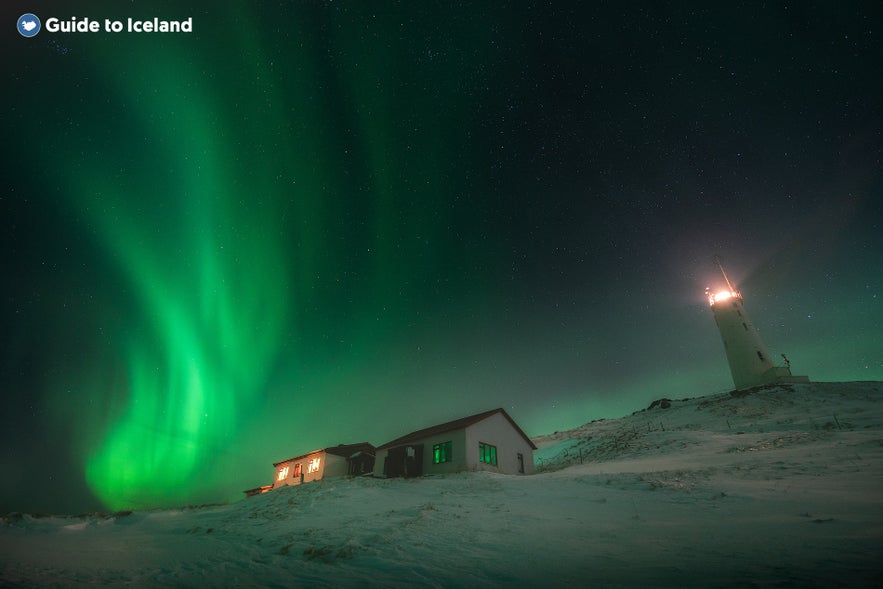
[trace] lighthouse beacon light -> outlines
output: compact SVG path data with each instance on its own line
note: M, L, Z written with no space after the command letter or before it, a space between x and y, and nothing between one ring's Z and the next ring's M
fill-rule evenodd
M733 298L737 298L741 299L741 294L736 291L723 290L718 292L711 292L709 288L706 293L710 305L715 305L715 303Z

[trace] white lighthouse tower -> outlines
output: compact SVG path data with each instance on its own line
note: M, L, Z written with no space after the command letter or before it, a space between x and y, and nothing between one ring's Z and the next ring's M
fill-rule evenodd
M736 389L746 389L760 385L781 382L810 382L807 376L792 376L786 357L784 366L776 366L743 306L743 297L728 277L719 259L716 255L714 259L722 274L727 288L714 293L708 288L706 294L723 341L730 369Z

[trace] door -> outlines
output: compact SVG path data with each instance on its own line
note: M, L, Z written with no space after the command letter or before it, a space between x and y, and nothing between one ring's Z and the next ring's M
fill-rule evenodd
M423 472L423 444L419 444L390 448L384 462L384 474L388 477L413 477L422 476Z

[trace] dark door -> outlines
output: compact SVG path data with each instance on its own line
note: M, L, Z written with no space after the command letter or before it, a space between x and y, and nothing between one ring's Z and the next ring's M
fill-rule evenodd
M384 465L384 474L389 477L413 477L422 476L423 466L423 444L402 446L389 449Z

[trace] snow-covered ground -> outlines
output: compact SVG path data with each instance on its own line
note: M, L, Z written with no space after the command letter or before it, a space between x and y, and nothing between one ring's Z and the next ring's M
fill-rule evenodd
M0 586L104 585L158 587L364 587L475 587L479 586L536 587L623 586L657 587L774 586L882 586L883 571L883 382L783 385L736 396L727 393L664 403L620 419L595 421L574 430L536 438L538 475L525 477L473 473L408 480L338 479L281 489L229 505L77 517L4 516L0 528Z

